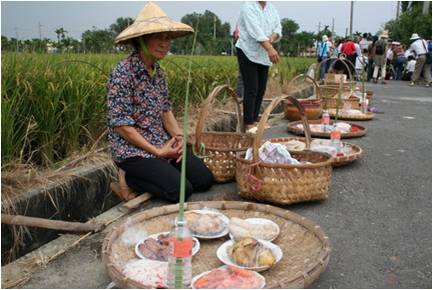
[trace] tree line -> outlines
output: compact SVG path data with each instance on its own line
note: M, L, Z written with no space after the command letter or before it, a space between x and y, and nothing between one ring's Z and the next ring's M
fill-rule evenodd
M1 36L2 47L2 51L35 52L45 52L48 50L55 50L59 52L92 53L113 53L121 51L125 49L114 45L114 40L117 35L128 26L133 23L133 19L129 17L120 17L106 29L98 29L94 27L82 33L81 40L75 39L69 36L67 30L61 27L54 31L57 36L57 40L35 38L31 39L23 40ZM203 13L195 13L188 14L182 17L181 22L188 24L194 28L197 32L195 54L202 55L231 55L234 50L234 43L232 33L231 35L232 28L228 22L224 22L213 12L207 10ZM285 17L281 22L282 24L283 35L281 41L277 44L277 48L280 53L287 55L298 55L308 48L313 46L316 35L311 32L299 31L299 25L294 21ZM193 35L186 37L173 40L171 52L175 54L187 54L191 53L193 39Z
M80 41L68 36L68 31L61 27L55 30L57 40L35 38L26 40L21 40L1 36L2 51L37 52L46 52L47 48L61 52L90 53L115 53L125 49L114 45L114 40L117 35L134 21L131 17L120 17L106 29L98 29L94 27L82 33ZM195 54L211 55L232 54L234 49L233 38L231 34L232 28L228 22L224 22L213 12L207 10L203 13L191 13L182 17L181 22L188 24L197 31ZM431 34L431 8L426 15L423 2L411 1L401 1L401 14L398 19L387 22L383 28L389 30L391 38L407 43L412 33L417 33L428 39ZM298 56L308 48L313 47L316 39L320 41L322 34L332 35L327 27L318 33L303 31L299 31L300 27L294 20L284 17L281 21L282 27L282 37L276 48L282 55ZM174 40L170 51L175 54L190 54L194 36L186 37ZM354 36L360 36L361 32L355 32Z

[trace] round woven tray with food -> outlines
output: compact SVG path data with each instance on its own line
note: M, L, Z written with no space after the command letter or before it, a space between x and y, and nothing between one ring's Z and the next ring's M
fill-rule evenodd
M364 127L357 124L351 123L347 123L351 125L351 131L349 132L341 132L341 138L354 138L364 136L367 132L367 128ZM313 137L326 138L330 138L330 132L327 132L312 130L312 126L321 124L321 120L314 121L314 120L308 122L310 126L311 136ZM292 122L288 123L288 131L295 134L300 135L304 135L304 130L301 121L294 121L296 122Z
M371 120L375 117L375 113L372 112L362 113L358 110L355 110L343 111L339 110L338 115L338 119L342 120L357 121L367 121ZM336 116L336 110L334 109L329 109L328 112L330 116L330 117L335 118ZM354 115L349 112L354 111Z
M342 146L344 149L344 155L340 156L333 156L332 161L332 166L336 167L348 164L353 162L361 158L363 152L362 148L355 144L346 142L342 142ZM287 147L289 151L294 152L305 150L306 146L306 139L302 137L287 137L283 138L275 138L269 139L270 142L283 144ZM318 141L321 141L325 139L315 139ZM314 138L312 141L314 142Z
M272 220L279 226L280 234L273 242L281 248L282 254L281 260L266 271L260 274L266 279L266 288L304 288L309 286L325 269L328 263L330 254L330 247L328 238L316 223L290 211L269 205L244 202L228 201L212 201L208 202L185 203L185 210L199 210L205 208L215 209L230 218L237 217L242 219L255 218L260 218ZM137 264L137 259L135 255L133 241L124 236L133 230L134 235L142 231L150 234L168 231L173 224L179 209L178 205L170 205L151 209L135 214L109 232L103 242L102 251L102 258L109 275L118 288L139 288L164 287L164 268L167 272L167 262L154 261L162 264L150 264L144 259L138 259L142 264ZM201 240L200 250L192 259L192 273L194 277L204 272L216 269L223 265L216 255L217 250L229 237L225 237L209 240ZM158 281L153 281L155 276L160 277ZM154 273L158 268L161 273ZM151 277L149 272L154 272Z

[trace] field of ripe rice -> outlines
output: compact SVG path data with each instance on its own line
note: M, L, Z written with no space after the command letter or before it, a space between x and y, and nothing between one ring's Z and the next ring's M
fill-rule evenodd
M97 142L104 145L106 125L106 86L108 75L118 62L127 55L117 54L86 55L82 54L59 54L55 55L39 54L22 54L2 53L2 110L1 119L2 125L1 136L2 164L15 163L30 163L45 167L53 167L58 162L76 152L88 149ZM235 87L238 71L236 58L227 56L196 56L191 58L192 64L190 95L191 104L195 105L200 103L215 85L225 83ZM175 112L181 114L188 76L189 56L169 56L161 62L169 82L170 97L173 103ZM277 79L290 79L296 74L304 72L315 59L297 58L283 58L281 62L271 70L270 77L278 74Z

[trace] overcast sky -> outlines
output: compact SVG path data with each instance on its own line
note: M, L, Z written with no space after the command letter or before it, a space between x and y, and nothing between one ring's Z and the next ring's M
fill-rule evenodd
M1 1L1 34L11 38L16 36L20 39L39 38L39 30L43 36L56 40L55 29L62 27L67 31L69 36L81 40L81 33L93 27L100 29L108 28L119 17L130 17L135 18L144 5L145 1L136 2L82 1L78 2L70 1L65 2L55 1ZM335 17L335 32L339 35L345 35L345 30L349 27L350 1L271 1L277 8L281 18L289 18L295 20L299 25L301 30L313 32L318 31L319 21L322 25L332 25L332 18ZM239 10L242 5L243 1L154 1L171 17L179 21L185 14L196 12L203 12L207 9L215 13L224 22L229 22L233 28L239 15ZM376 33L385 22L395 18L397 1L354 1L354 10L353 31L368 32Z

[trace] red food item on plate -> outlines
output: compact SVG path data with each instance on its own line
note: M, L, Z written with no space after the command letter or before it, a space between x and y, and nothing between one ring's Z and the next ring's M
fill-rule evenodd
M198 279L194 283L194 288L207 289L250 289L259 288L262 286L263 280L255 272L231 266L226 266L211 271Z

